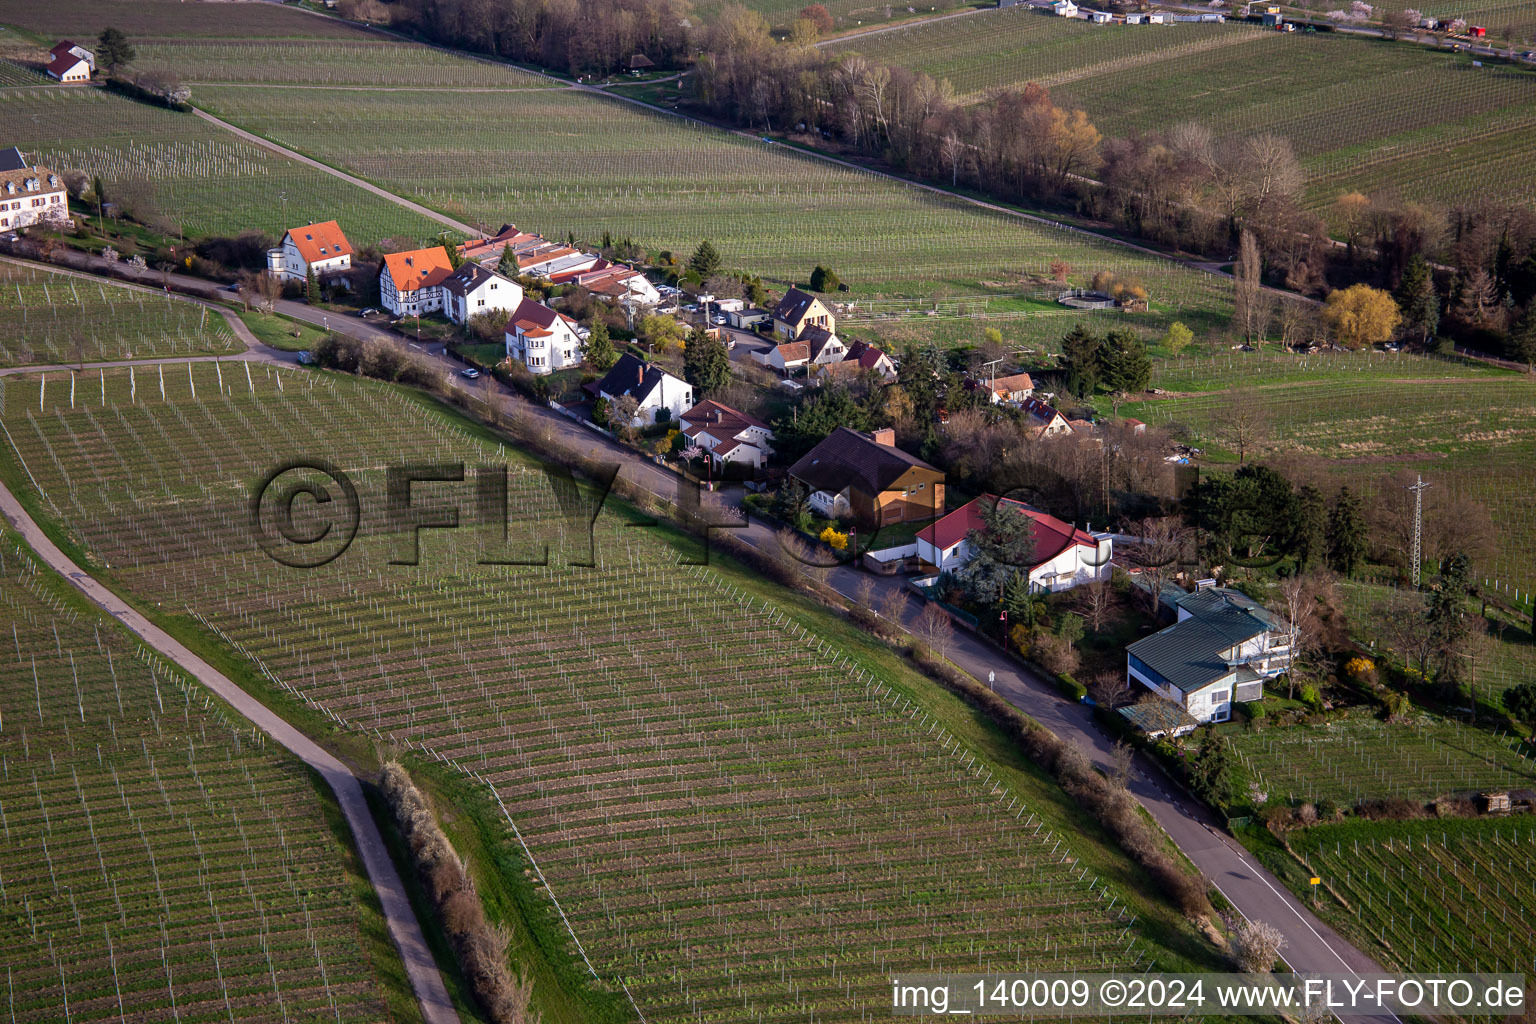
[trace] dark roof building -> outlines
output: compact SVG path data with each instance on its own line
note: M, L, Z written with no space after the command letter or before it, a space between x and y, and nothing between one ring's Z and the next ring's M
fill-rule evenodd
M895 446L893 431L888 428L866 433L840 426L790 468L789 475L811 490L811 504L823 514L835 519L850 515L861 522L877 525L898 521L923 521L944 512L944 478L942 472Z

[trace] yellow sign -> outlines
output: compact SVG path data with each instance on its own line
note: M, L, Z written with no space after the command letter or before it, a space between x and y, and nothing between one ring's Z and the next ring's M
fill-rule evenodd
M1320 877L1316 876L1310 877L1310 884L1315 886L1320 884Z

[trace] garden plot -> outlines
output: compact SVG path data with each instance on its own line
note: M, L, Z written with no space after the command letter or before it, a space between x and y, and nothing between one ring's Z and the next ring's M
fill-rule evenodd
M109 201L120 202L140 217L163 216L188 236L262 230L276 237L290 224L337 219L359 247L386 237L427 238L440 233L442 225L329 175L240 140L190 114L176 113L127 100L95 89L0 89L0 135L40 162L59 170L80 170L103 179Z
M785 282L803 281L817 263L832 266L855 293L921 296L976 293L981 280L1017 281L1025 273L1047 275L1052 262L1064 258L1087 277L1104 268L1146 282L1154 301L1169 309L1229 310L1231 289L1212 276L1064 230L1030 224L754 140L569 90L510 90L484 102L472 122L457 115L463 101L448 93L204 87L198 95L220 117L455 217L494 225L511 221L524 228L594 244L606 233L655 249L686 254L705 238L713 241L727 266ZM428 167L419 156L426 150L437 155Z
M1382 951L1384 961L1409 971L1521 971L1536 954L1536 832L1529 821L1515 820L1452 820L1330 825L1296 831L1287 838L1292 849L1327 888L1321 914L1358 941L1374 942Z
M1228 738L1249 782L1272 799L1293 803L1326 800L1344 808L1369 799L1402 798L1421 803L1440 797L1464 796L1491 789L1536 789L1536 750L1513 735L1489 733L1448 721L1424 718L1408 725L1390 725L1374 719L1357 716L1322 726L1301 726L1231 733Z
M503 463L503 453L465 434L402 393L366 382L260 367L234 374L201 365L160 376L108 374L106 399L71 408L33 378L6 384L3 421L42 501L140 597L194 613L278 686L347 727L442 761L492 791L505 817L508 843L561 908L550 939L654 1021L860 1021L885 998L892 969L1144 968L1151 958L1119 893L1077 861L1073 845L929 714L772 605L733 589L710 569L677 565L677 553L617 513L600 516L591 552L581 524L562 515L543 474L516 459L508 470L510 552L534 561L547 543L549 565L492 566L469 534L424 531L419 566L390 565L402 545L383 512L383 465L404 462ZM275 459L322 454L354 478L363 509L357 542L321 570L286 570L254 548L245 518L249 489ZM423 501L447 499L453 486L417 487ZM566 564L596 554L593 569Z
M0 263L0 364L12 366L52 363L104 361L244 352L244 345L236 338L224 317L202 306L34 267Z
M105 617L82 609L72 590L33 561L9 533L0 538L0 701L5 713L0 741L0 927L9 1020L27 1022L147 1020L212 1021L374 1021L386 1018L380 983L361 942L359 914L338 841L327 827L309 774Z

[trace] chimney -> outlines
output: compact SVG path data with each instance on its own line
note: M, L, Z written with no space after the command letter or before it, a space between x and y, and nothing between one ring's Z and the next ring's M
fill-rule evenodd
M643 385L644 371L645 368L643 363L637 365L637 387Z
M870 435L871 439L878 445L895 448L895 443L894 430L891 428L882 428L871 431Z

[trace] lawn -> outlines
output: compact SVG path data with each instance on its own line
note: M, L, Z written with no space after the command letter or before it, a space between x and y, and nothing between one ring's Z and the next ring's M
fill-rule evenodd
M1229 291L1212 277L1063 230L1028 224L767 144L570 90L503 91L470 122L456 115L462 99L449 93L205 87L198 99L226 119L456 217L496 224L510 221L547 235L596 242L606 232L654 249L685 253L710 238L731 267L762 274L780 283L803 281L818 262L833 267L854 292L849 296L979 294L982 281L1017 282L1024 273L1046 275L1053 260L1066 259L1085 279L1101 268L1143 280L1169 307L1225 310ZM417 155L426 149L439 157L425 166Z
M140 217L163 216L188 236L237 233L254 228L278 237L286 225L338 218L355 245L368 245L390 236L425 239L441 232L441 225L318 170L307 167L240 140L190 114L170 112L92 89L0 89L0 135L39 161L58 170L78 169L103 178L108 201L120 203Z
M232 353L245 351L222 315L200 306L88 278L53 272L42 266L0 263L0 365L11 366Z
M1195 121L1220 134L1276 133L1290 140L1307 171L1307 202L1324 209L1339 193L1387 191L1409 198L1450 203L1474 196L1509 203L1536 200L1536 171L1529 160L1529 138L1536 125L1536 71L1494 63L1479 68L1465 55L1333 34L1283 34L1246 24L1147 26L1105 26L1046 16L1021 7L900 29L844 43L847 50L949 80L961 95L979 96L991 88L1033 81L1048 87L1058 101L1082 107L1105 134L1123 136Z
M260 341L271 347L286 351L304 351L312 348L327 334L320 329L279 315L254 310L239 314L241 319Z
M7 842L0 843L0 940L7 951L7 996L10 1018L18 1021L225 1020L261 1007L260 1019L420 1020L403 973L344 830L334 832L335 809L305 769L165 663L36 562L8 531L0 558L0 627L9 637L0 678L0 701L7 711L0 799Z
M590 549L582 517L568 519L536 464L393 388L325 374L260 367L249 383L196 366L192 376L130 402L126 374L107 374L108 411L76 409L19 381L2 419L16 442L6 479L36 482L35 501L143 602L193 609L294 701L325 712L341 731L438 760L442 773L496 803L488 822L501 882L523 895L519 942L535 941L568 986L592 985L550 900L554 896L600 978L592 1006L625 990L650 1021L862 1020L884 1000L892 969L1121 968L1204 963L1203 945L1081 812L996 731L857 631L731 565L679 566L674 545L618 508L599 517ZM250 485L277 459L321 453L356 481L362 524L354 547L318 571L282 568L252 544L246 510ZM399 462L498 464L508 460L509 537L424 530L419 566L394 565L403 537L389 531L383 466ZM481 557L534 556L548 543L548 565L483 565ZM471 490L434 484L431 500L474 501ZM524 876L536 864L547 889ZM595 554L595 568L569 565Z

